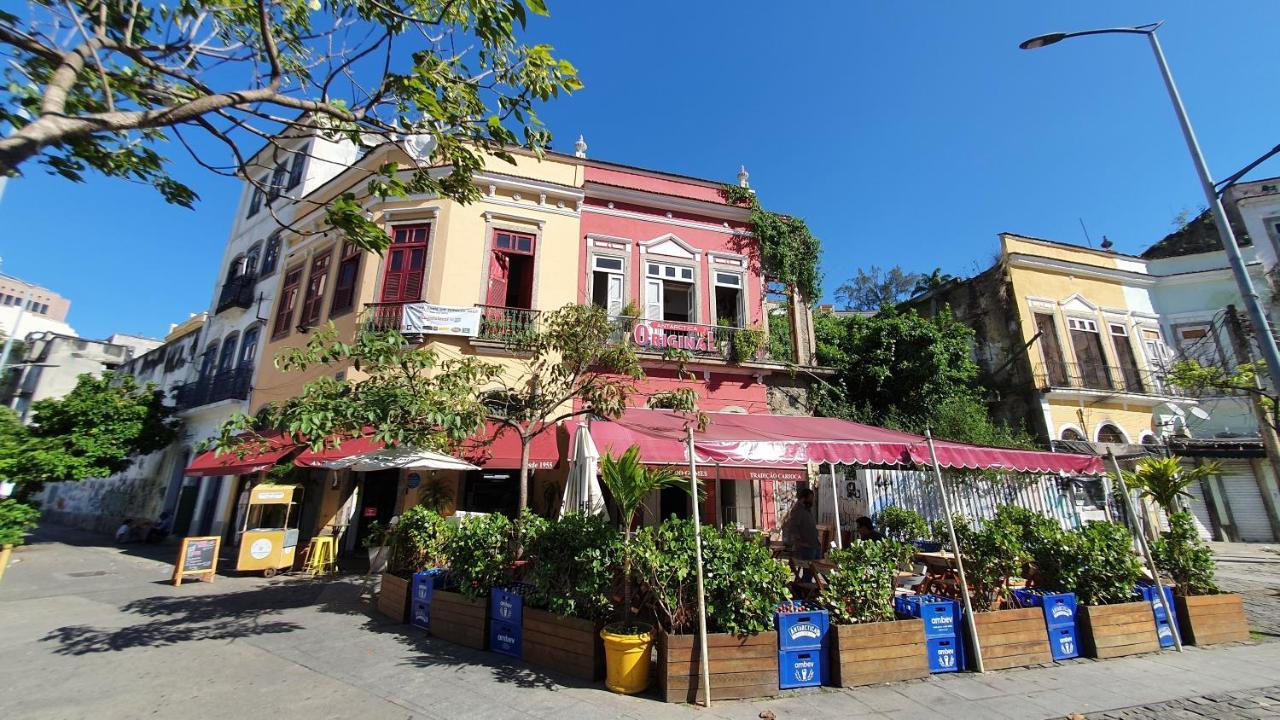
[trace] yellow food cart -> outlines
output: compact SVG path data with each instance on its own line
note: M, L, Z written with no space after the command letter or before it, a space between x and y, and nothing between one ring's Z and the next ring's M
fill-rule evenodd
M303 491L302 485L260 484L251 489L241 537L237 566L237 571L261 571L265 577L271 578L281 569L289 569L293 566L298 538L299 505Z

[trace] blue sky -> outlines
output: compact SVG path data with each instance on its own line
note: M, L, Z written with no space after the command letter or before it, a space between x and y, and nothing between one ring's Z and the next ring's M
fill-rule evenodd
M1081 38L1033 52L1017 50L1018 41L1043 32L1166 21L1162 41L1214 174L1223 178L1280 141L1275 118L1280 115L1280 2L1140 2L986 3L858 1L819 3L649 1L642 3L549 0L554 17L531 25L529 38L550 42L581 69L586 89L541 111L565 151L582 132L594 157L729 182L743 162L765 206L804 216L824 243L827 295L858 267L900 264L910 270L968 274L990 265L1001 230L1082 243L1081 218L1096 244L1105 233L1120 251L1137 253L1168 232L1178 211L1203 205L1196 179L1149 48L1141 37ZM175 168L204 198L195 212L167 206L147 187L96 178L78 187L31 169L27 177L9 182L0 204L0 249L4 271L51 287L72 299L71 324L90 338L118 331L162 335L170 323L207 308L238 193L237 183L209 175L179 157ZM1253 175L1280 175L1278 160Z

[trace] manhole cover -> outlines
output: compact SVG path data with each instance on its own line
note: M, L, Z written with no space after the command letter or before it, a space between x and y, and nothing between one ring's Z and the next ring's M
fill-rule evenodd
M105 570L93 570L91 571L83 571L67 573L67 576L76 578L101 576L113 574Z

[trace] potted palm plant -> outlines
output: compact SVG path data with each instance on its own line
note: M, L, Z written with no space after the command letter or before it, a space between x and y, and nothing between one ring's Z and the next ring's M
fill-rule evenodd
M632 446L617 459L608 453L602 458L601 475L604 484L619 510L624 534L622 553L623 600L621 621L604 627L600 634L604 644L606 660L606 686L615 693L636 694L648 688L651 650L653 642L653 627L647 623L635 621L632 617L632 559L634 548L633 529L638 512L648 494L670 487L685 487L681 479L667 468L646 467L639 459L639 446Z
M1185 467L1178 457L1156 458L1144 458L1137 464L1134 471L1124 473L1125 482L1144 497L1149 498L1170 515L1183 510L1183 499L1192 497L1187 488L1220 471L1220 465L1215 462L1209 462L1193 467ZM1148 535L1154 539L1155 533L1148 522Z

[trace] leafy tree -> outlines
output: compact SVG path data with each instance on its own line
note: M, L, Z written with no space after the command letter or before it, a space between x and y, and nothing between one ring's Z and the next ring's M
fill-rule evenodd
M332 323L311 335L305 347L287 349L274 359L277 369L301 373L317 367L352 369L341 380L328 373L307 384L300 396L267 407L258 417L236 416L225 422L214 445L221 451L242 452L261 440L253 431L265 428L279 429L306 439L314 449L336 445L346 438L361 436L371 427L371 437L390 445L449 451L482 427L486 412L474 389L494 379L500 368L469 357L443 359L429 349L412 345L398 332L360 333L353 343L340 342Z
M1280 395L1266 390L1260 379L1267 377L1266 362L1261 360L1241 363L1231 370L1215 365L1205 366L1194 360L1181 360L1174 363L1167 377L1168 381L1179 387L1196 392L1208 390L1232 393L1241 392L1256 396L1267 413L1273 428L1280 432Z
M1185 467L1177 457L1158 458L1150 457L1140 461L1133 472L1124 472L1124 478L1129 487L1140 491L1143 496L1150 498L1169 514L1180 512L1182 508L1181 498L1193 497L1186 489L1207 477L1220 472L1220 465L1216 462L1211 461L1195 467Z
M467 517L458 524L445 542L445 553L450 563L450 577L458 586L458 592L471 599L486 598L492 588L500 586L505 582L509 568L514 558L512 538L514 529L512 521L497 512L484 515Z
M612 595L617 560L621 549L620 535L607 518L572 511L551 524L534 540L525 546L533 561L525 578L532 586L526 601L562 616L601 620L608 620L615 610Z
M835 297L843 302L847 309L873 312L890 308L913 295L918 284L923 279L919 274L908 272L896 265L886 270L874 265L867 269L858 269L856 275L848 280L835 291Z
M576 69L543 44L526 44L522 37L528 14L548 15L545 0L274 0L215 2L204 0L71 0L33 3L20 14L0 10L0 45L6 61L0 90L0 175L14 175L32 161L72 181L81 181L88 170L154 186L168 202L191 207L197 194L169 174L163 144L176 141L205 169L231 177L252 154L247 148L316 131L363 145L397 142L407 136L425 135L433 141L429 165L448 168L434 176L425 167L411 169L406 180L392 163L381 168L368 184L368 193L382 197L433 194L465 201L479 197L471 175L482 167L486 153L514 162L505 147L520 143L541 152L551 139L535 113L536 105L581 88ZM365 218L351 193L327 208L327 220L362 248L381 249L389 242L385 232ZM270 196L277 181L246 177Z
M928 275L921 275L912 290L911 295L913 296L922 294L946 284L957 278L956 276L948 273L943 273L940 268L936 268Z
M916 540L924 539L929 532L927 523L918 513L906 508L891 505L883 508L876 516L875 523L880 532L887 538L898 542L907 543Z
M600 477L618 511L624 533L622 556L623 561L624 621L629 621L631 610L632 563L634 552L633 530L639 510L650 493L671 487L688 488L681 478L667 468L650 467L643 464L639 458L640 447L636 445L628 448L619 458L605 453L601 460Z
M761 205L755 192L748 188L734 185L723 185L720 193L727 203L747 208L750 212L751 234L734 237L736 249L748 252L767 279L780 282L799 295L800 302L809 303L821 296L822 275L820 268L821 243L812 233L803 219L766 210Z
M19 545L23 542L25 535L37 526L39 517L39 512L36 508L13 499L0 500L0 548L12 545ZM0 574L3 574L4 567L0 567Z
M15 426L16 420L9 412L0 423L0 443L11 448L0 461L0 468L10 479L31 484L105 477L127 470L135 457L158 451L169 445L176 436L180 424L164 401L164 395L152 385L139 386L131 376L116 377L105 372L100 378L83 373L70 393L60 398L37 401L31 405L32 420L25 432Z
M521 439L519 508L528 507L529 450L535 436L554 428L561 421L584 414L616 419L625 410L628 398L635 393L634 381L644 376L632 344L615 342L617 328L602 308L592 305L567 305L543 316L540 324L512 346L527 358L516 371L509 370L493 378L498 387L485 393L484 398L488 418L511 428Z

